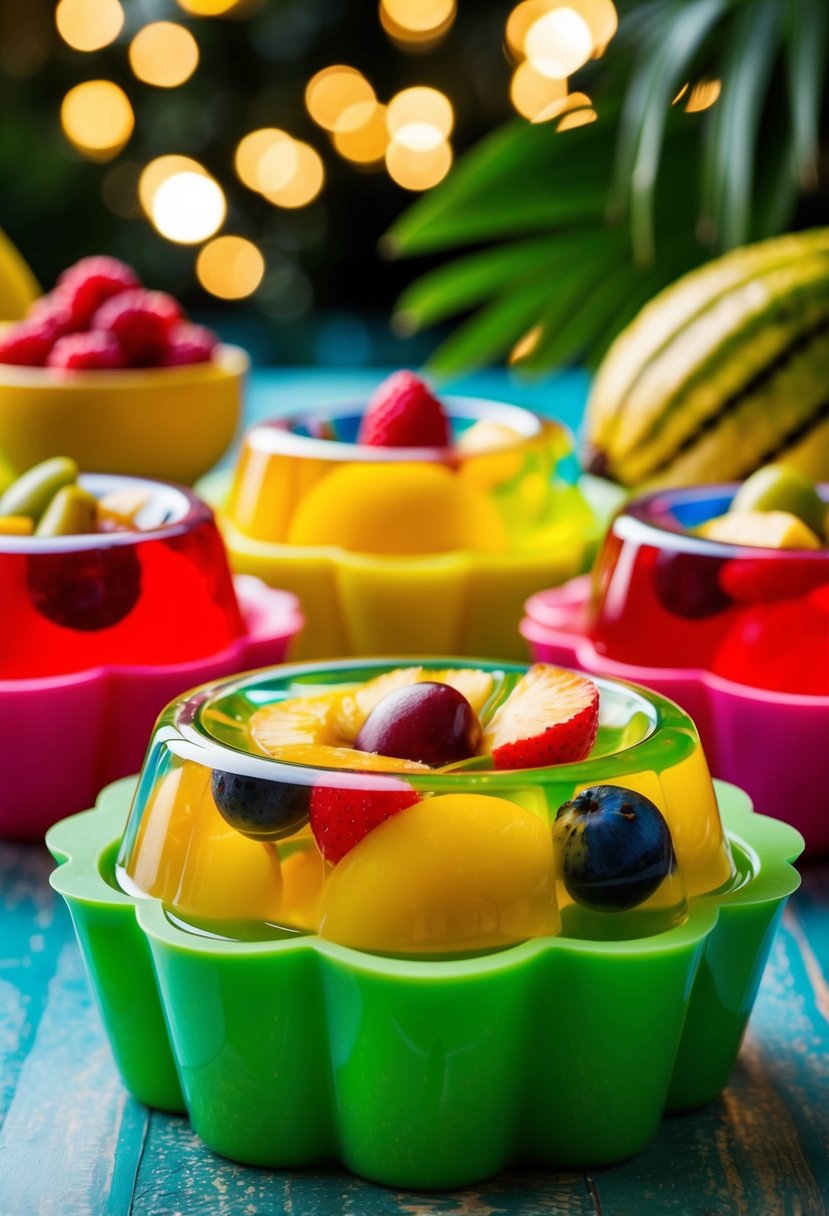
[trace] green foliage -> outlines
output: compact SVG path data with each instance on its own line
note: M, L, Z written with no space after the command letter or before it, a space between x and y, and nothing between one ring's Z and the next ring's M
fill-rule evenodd
M536 125L513 119L463 156L445 182L412 205L386 235L385 249L396 257L474 248L421 277L400 296L396 316L399 329L409 332L470 312L433 356L433 370L448 374L503 358L530 331L519 365L539 372L577 357L594 366L615 336L647 299L683 272L725 249L786 230L803 193L816 190L826 89L829 6L825 0L635 0L627 5L617 37L587 83L599 115L598 121L559 134L555 122ZM703 112L685 112L688 94L675 105L683 85L714 78L723 84L718 102Z

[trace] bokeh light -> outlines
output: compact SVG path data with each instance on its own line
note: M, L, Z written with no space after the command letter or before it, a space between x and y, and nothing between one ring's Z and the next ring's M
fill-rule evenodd
M55 11L55 21L60 37L75 51L92 52L110 45L117 37L123 27L125 15L119 0L61 0Z
M523 0L511 13L507 21L506 36L509 48L516 57L522 58L528 54L526 43L530 31L539 19L556 10L567 10L566 20L572 21L572 15L579 17L587 27L590 35L592 57L597 58L603 54L618 28L618 17L613 0Z
M703 111L714 105L721 94L721 81L717 79L699 81L693 87L685 107L686 112L691 113Z
M196 40L190 31L180 24L166 21L158 21L146 25L136 33L129 47L129 61L134 74L142 82L161 88L173 88L182 84L191 77L199 63L199 49Z
M306 206L318 196L324 184L324 170L323 163L318 153L309 145L301 141L292 140L293 162L293 171L289 179L274 189L263 189L262 192L269 202L282 208L294 209Z
M439 146L451 132L454 124L454 115L451 103L443 93L433 88L418 86L401 91L389 102L387 116L388 131L396 142L415 151L428 151Z
M317 73L308 84L305 95L306 107L316 123L330 132L345 131L361 127L369 120L377 104L375 92L368 80L356 69L343 65L333 65Z
M559 133L586 125L596 120L597 114L593 107L572 110L565 114L557 125L556 130Z
M61 105L61 123L67 139L82 153L91 159L108 160L117 155L130 139L134 126L134 114L128 97L118 85L109 80L90 80L77 85L66 94Z
M545 109L539 112L533 119L533 123L544 123L561 116L570 111L581 110L587 108L592 108L592 102L589 96L582 92L573 92L552 103Z
M515 109L523 116L533 121L545 121L557 115L564 108L568 92L567 80L554 80L541 74L529 60L525 60L517 66L513 74L510 87L510 98Z
M365 166L378 165L382 162L389 142L389 135L387 121L387 108L377 102L370 110L366 119L361 125L333 132L332 139L336 150L345 158L359 165Z
M152 217L155 196L160 186L167 180L177 174L190 173L209 176L203 166L194 159L180 155L170 154L156 158L147 164L141 172L138 185L139 200L143 209L148 216Z
M525 55L539 73L553 79L563 79L571 75L589 60L593 51L593 41L590 29L580 14L567 5L552 10L535 21L527 32L524 44Z
M183 244L198 243L213 235L223 223L226 213L225 196L217 181L204 172L198 173L189 170L172 174L159 185L153 196L150 213L153 222L158 231L169 240Z
M225 15L241 5L246 0L177 0L179 7L186 12L194 16L203 17L213 17Z
M380 0L379 13L381 23L386 33L396 42L404 46L432 45L445 35L451 27L456 15L456 0Z
M286 132L278 128L261 128L247 134L238 144L235 156L235 166L237 174L242 182L252 190L260 191L262 187L260 175L260 167L265 157L276 148L293 142L292 137Z
M251 295L259 287L265 272L265 262L261 252L253 242L239 236L225 235L212 240L200 250L196 264L197 276L203 288L211 294L223 299L241 299Z
M399 185L408 190L415 191L422 191L437 185L448 173L452 163L452 151L448 141L444 140L434 147L423 150L414 149L400 142L395 138L389 143L385 156L386 168L391 178Z

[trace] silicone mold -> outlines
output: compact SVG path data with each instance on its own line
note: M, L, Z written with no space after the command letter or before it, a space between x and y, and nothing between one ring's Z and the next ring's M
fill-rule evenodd
M448 449L398 449L356 445L361 404L322 408L315 415L262 423L247 432L233 476L211 476L200 488L217 509L233 568L295 592L303 601L308 619L297 655L314 658L355 654L445 652L523 657L526 651L516 631L527 595L579 573L589 564L601 535L600 525L579 490L554 476L555 466L571 447L564 429L520 408L470 398L444 398L457 439L477 420L512 430L520 442L474 454ZM353 533L346 543L341 519L358 491L364 518L375 520L370 540ZM421 532L404 547L401 538L407 529ZM325 525L336 529L337 541L326 540ZM331 486L342 482L342 495L329 494Z
M161 724L137 791L126 781L105 790L96 808L54 826L46 841L59 864L51 883L67 900L118 1066L131 1093L151 1106L187 1112L196 1131L217 1153L252 1164L294 1169L335 1159L366 1178L392 1186L437 1188L471 1184L516 1161L568 1168L609 1163L639 1151L652 1137L664 1112L686 1109L713 1098L728 1081L784 902L799 882L791 864L803 842L792 827L757 815L739 789L717 785L724 832L713 855L729 859L729 878L710 889L715 873L698 868L676 848L688 895L684 915L660 932L618 940L595 940L562 932L459 958L395 957L348 948L312 933L249 939L250 921L210 932L157 897L123 889L122 870L135 845L152 789L168 770L158 764L165 749L186 764L220 763L250 775L271 764L284 780L286 766L216 740L204 706L217 708L216 724L245 681L197 691ZM547 772L552 801L587 768L593 780L664 763L679 779L666 785L674 821L684 815L693 830L696 808L682 799L699 791L681 762L674 766L664 752L702 756L693 729L678 709L610 684L602 686L614 710L651 704L655 715L639 741L579 766L518 772L442 774L467 789L490 778L489 792L541 787ZM344 774L316 768L314 781L388 782L389 774ZM258 697L268 677L262 673L246 683ZM134 809L126 839L123 826L132 801ZM700 803L701 819L720 816ZM427 778L443 790L440 773Z
M99 475L84 475L81 483L95 494L118 490L139 490L150 495L137 531L50 538L0 536L0 577L3 629L0 638L0 753L6 774L0 799L0 836L37 839L70 806L77 810L89 805L102 785L135 770L142 760L146 737L159 711L171 698L192 683L252 665L280 661L303 622L296 598L249 578L239 578L235 589L212 514L191 492L163 483Z
M632 504L614 520L592 576L536 594L528 600L521 631L537 658L643 684L679 702L695 719L714 774L740 785L770 813L794 824L804 835L809 854L829 853L829 818L824 807L829 771L825 742L829 721L829 553L751 549L706 541L683 530L725 511L735 490L734 485L658 493Z
M81 468L117 474L154 477L190 484L216 464L231 444L241 417L243 388L250 361L243 349L223 345L209 362L179 367L80 372L4 365L0 368L0 449L17 469L26 469L58 452L74 458Z

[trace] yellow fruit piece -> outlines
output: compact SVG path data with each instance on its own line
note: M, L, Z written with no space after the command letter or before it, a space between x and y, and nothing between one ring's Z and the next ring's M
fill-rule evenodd
M252 739L267 754L274 755L274 749L286 745L312 745L337 743L335 715L339 697L332 695L296 698L272 704L257 711L250 717L249 728Z
M744 546L775 549L817 550L822 548L821 542L812 530L797 516L781 511L731 511L699 526L696 534L710 540Z
M149 500L149 494L143 491L133 490L121 490L111 492L101 497L98 502L98 513L101 523L119 528L132 529L136 527L135 521L138 514L147 504Z
M360 751L352 748L318 744L297 743L271 746L268 752L273 758L284 762L315 767L361 771L392 772L431 772L430 766L414 761Z
M34 530L34 522L29 516L15 515L0 516L0 535L25 536L33 535Z
M423 555L464 550L503 552L508 540L501 516L485 493L444 467L430 464L379 462L375 465L357 464L335 469L309 490L297 509L288 531L288 544L299 546L336 546L352 552L376 555Z
M432 670L417 666L394 669L370 680L353 691L342 695L336 715L337 729L343 741L353 742L369 714L384 697L400 688L424 681L431 681L449 685L466 697L475 712L479 715L493 688L493 678L489 673L478 669L448 669Z
M560 924L556 895L551 831L545 821L510 800L483 795L453 794L431 797L395 815L370 832L333 870L323 892L319 930L321 937L359 949L389 953L456 953L489 949L559 932Z
M319 921L319 909L324 880L329 868L312 842L310 846L293 852L282 861L282 901L278 921L285 926L315 932Z
M127 869L139 890L160 899L180 913L215 920L251 919L272 921L277 918L282 899L282 882L279 855L273 846L249 840L227 824L215 806L210 790L211 771L199 765L186 763L161 777L150 794L141 821L138 835Z

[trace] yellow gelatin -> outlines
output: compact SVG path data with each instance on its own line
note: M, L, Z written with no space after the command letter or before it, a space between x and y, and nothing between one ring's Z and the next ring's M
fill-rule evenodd
M502 518L485 493L443 466L402 462L352 465L334 469L308 491L296 510L288 534L288 544L299 546L336 546L355 553L407 556L433 554L469 549L491 553L503 552L508 542Z
M282 861L282 897L279 918L281 924L315 933L319 920L320 900L328 867L313 843L309 842L307 846L294 851Z
M484 795L451 794L434 796L393 816L367 835L332 871L323 891L319 932L322 937L358 949L390 953L459 953L510 945L530 938L555 934L560 930L551 834L547 822L510 800Z
M269 845L247 839L226 823L215 806L210 790L211 770L198 765L185 763L161 777L148 797L133 855L134 865L127 871L136 888L163 901L179 913L207 919L273 921L279 917L282 900L282 876L278 852Z

